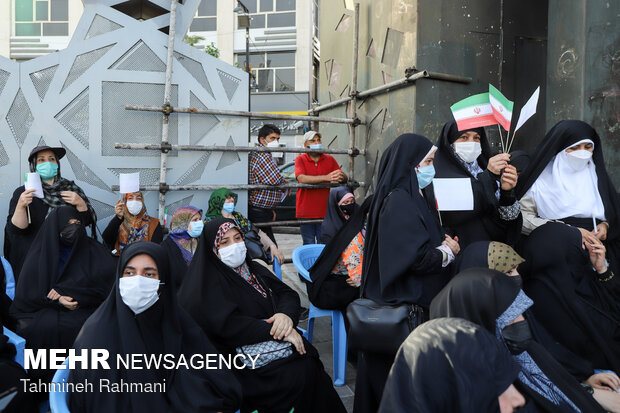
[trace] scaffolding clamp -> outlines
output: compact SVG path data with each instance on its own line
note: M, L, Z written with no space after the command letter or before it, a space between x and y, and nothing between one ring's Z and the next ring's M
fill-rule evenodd
M164 115L168 116L175 111L172 105L169 104L171 103L166 103L162 108L162 113L163 111Z
M159 192L163 194L164 194L170 191L170 187L168 184L160 182L159 187Z
M163 153L167 153L171 151L172 149L172 145L167 141L163 142L162 142L160 146L162 154Z

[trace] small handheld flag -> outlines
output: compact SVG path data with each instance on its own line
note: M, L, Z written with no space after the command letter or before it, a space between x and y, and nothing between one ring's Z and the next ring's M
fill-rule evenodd
M489 93L480 93L482 94L473 95L454 104L450 107L459 130L463 130L497 124L498 123L494 115L489 99Z

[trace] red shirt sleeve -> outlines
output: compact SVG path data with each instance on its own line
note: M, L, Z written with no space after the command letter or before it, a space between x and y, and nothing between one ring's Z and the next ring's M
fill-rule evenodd
M296 177L300 175L305 174L305 169L304 160L301 158L305 155L303 153L295 158L295 175Z
M333 156L329 155L330 164L330 168L329 172L333 172L333 171L341 169L336 160Z

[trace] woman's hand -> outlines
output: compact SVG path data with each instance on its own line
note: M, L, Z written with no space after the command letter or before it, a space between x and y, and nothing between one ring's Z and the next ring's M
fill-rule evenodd
M293 323L290 317L285 314L281 313L277 313L265 321L268 323L273 323L270 333L274 339L278 340L282 340L286 338L293 331Z
M62 296L57 292L55 290L55 289L51 289L47 296L48 299L53 300L57 300Z
M28 190L23 191L18 200L17 206L21 208L25 208L32 203L34 195L35 189L28 189Z
M123 218L124 220L124 202L121 200L119 200L115 205L115 213L118 218L122 220Z
M441 244L448 246L455 256L459 253L460 249L460 247L458 243L458 237L453 238L446 234L445 237L445 241Z
M87 210L87 206L85 202L76 192L70 191L61 191L61 195L65 203L72 205L76 207L78 211L83 212Z
M273 264L273 259L277 259L279 264L283 266L284 261L284 257L283 253L279 250L275 244L270 245L270 253L272 258L272 262Z
M301 337L297 331L293 329L291 333L287 336L283 338L283 341L289 342L289 343L293 344L300 355L306 354L306 351L304 346L302 337Z
M510 154L503 153L494 156L489 159L487 167L488 170L495 175L499 176L501 174L501 170L505 168L510 160Z
M610 372L601 373L595 374L591 376L587 379L585 383L588 384L594 388L604 390L612 390L616 391L620 390L620 378L615 374Z
M58 300L61 305L70 310L74 310L78 308L78 302L76 301L71 297L65 296L61 296Z
M361 280L357 280L349 277L348 279L347 277L346 283L350 286L355 288L360 287L361 283Z
M501 175L500 181L502 190L509 191L515 188L517 184L518 178L517 171L515 167L511 165L507 165L504 169L503 173Z
M607 267L605 258L606 248L598 238L594 237L594 239L590 241L586 241L585 245L589 253L591 262L594 267L599 274L602 274L606 272L608 268Z
M599 240L604 241L607 239L607 230L608 228L606 223L600 222L597 226L597 232L594 234Z
M605 410L609 412L616 413L620 413L620 394L615 392L602 390L595 388L594 390L593 397L596 401Z

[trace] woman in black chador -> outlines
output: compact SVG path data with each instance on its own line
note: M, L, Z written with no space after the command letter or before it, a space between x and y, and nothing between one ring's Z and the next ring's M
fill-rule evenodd
M428 320L428 309L435 294L449 281L452 262L459 250L458 242L444 234L437 216L434 200L423 195L422 191L431 185L434 173L433 160L436 149L428 139L420 135L406 134L397 138L383 153L378 173L376 190L370 208L365 242L361 291L362 296L384 305L416 304L424 309L424 315ZM377 410L387 376L395 354L383 354L367 352L359 352L354 412L373 412Z
M201 355L203 361L206 354L216 354L216 350L196 323L178 306L173 277L166 252L160 245L144 241L129 245L122 252L117 270L117 281L107 299L86 322L74 344L76 350L107 349L110 353L111 369L72 369L69 380L75 384L87 380L97 387L102 379L107 379L111 384L124 382L146 384L165 383L165 392L114 392L75 393L70 396L70 411L91 413L96 412L233 412L239 408L241 400L241 389L233 374L228 369L185 368L181 366L177 369L119 369L116 362L116 355L135 354L150 356L170 353L176 363L183 355L188 363L194 354Z
M243 392L242 412L289 412L294 407L295 413L312 412L345 412L344 407L324 370L316 349L302 337L296 328L300 312L300 303L298 294L277 278L265 267L247 259L243 233L233 219L217 218L206 223L191 264L179 290L179 300L181 304L208 335L222 354L235 354L260 355L255 364L245 369L235 371Z
M517 169L508 163L511 155L503 154L492 156L491 149L484 128L476 128L459 131L456 122L452 121L445 124L437 143L438 148L435 159L436 178L469 178L474 196L474 209L470 211L447 211L441 213L444 228L458 237L462 249L477 241L497 241L512 244L516 242L520 233L522 221L518 202L513 190L517 182Z
M94 238L95 236L96 214L84 192L76 183L61 176L59 160L66 154L66 150L61 147L38 146L33 149L28 158L30 172L37 172L41 178L44 198L34 197L34 189L26 190L23 185L16 188L10 201L8 214L5 229L4 256L11 263L16 279L18 279L27 253L30 247L50 210L65 205L73 205L79 212L79 219L84 227L90 226Z
M505 274L486 268L470 268L456 275L435 298L431 306L431 318L452 317L463 318L482 326L507 347L521 367L516 386L528 398L527 411L548 412L602 412L615 405L620 401L620 396L609 389L605 390L589 388L590 392L562 367L532 335L526 311L533 304L531 300L510 277Z
M512 384L518 377L519 365L513 361L509 352L496 338L481 327L471 322L458 318L442 318L424 323L410 334L398 351L383 393L379 413L425 413L480 412L495 413L509 411L524 404L524 398Z
M17 282L15 298L11 307L11 314L16 320L16 333L25 338L28 348L41 349L70 348L82 325L107 296L113 283L116 260L102 244L88 237L80 219L81 215L73 206L62 206L53 210L43 224L26 257L22 271L22 275Z

